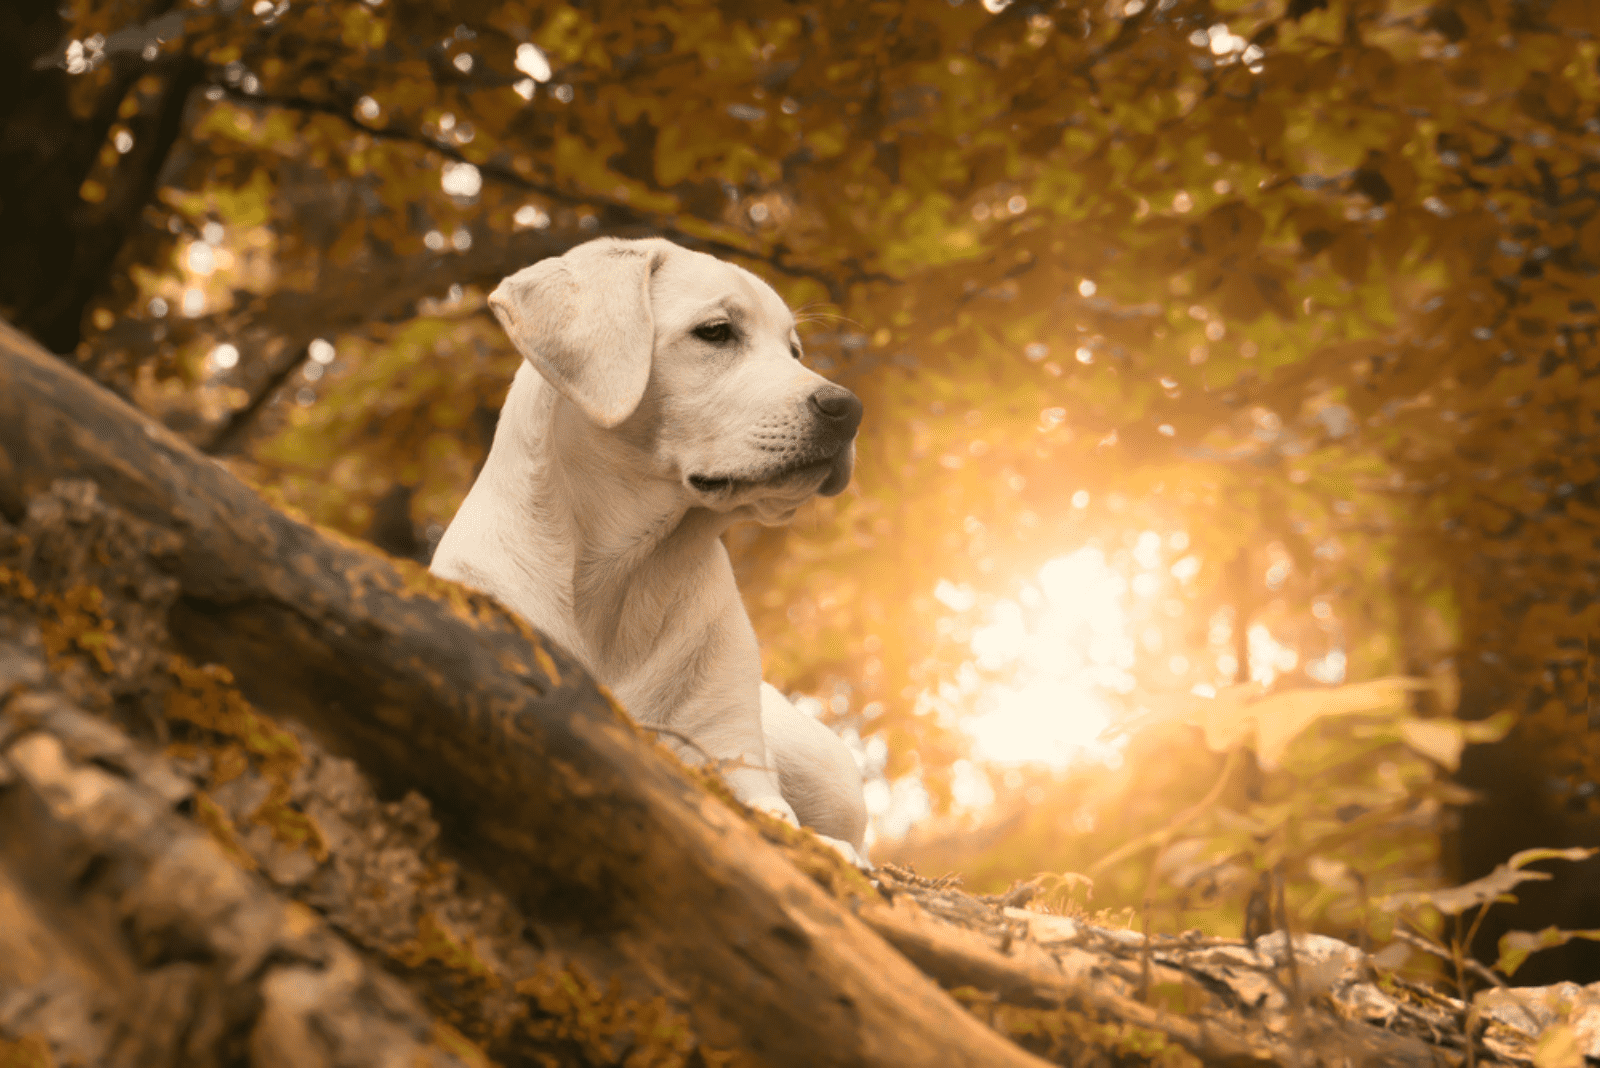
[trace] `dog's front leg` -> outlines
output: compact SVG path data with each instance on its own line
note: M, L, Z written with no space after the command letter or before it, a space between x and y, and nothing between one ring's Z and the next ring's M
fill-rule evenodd
M778 774L764 744L759 762L752 760L750 752L709 758L705 744L724 749L721 744L730 740L727 732L714 730L715 738L702 737L693 744L685 744L675 729L663 735L681 758L692 765L703 766L710 763L737 799L750 808L767 813L798 828L804 826L789 801L781 793ZM818 839L832 848L849 864L870 871L873 865L865 859L864 850L852 843L829 835L811 826Z
M777 774L768 753L754 692L749 701L731 700L722 695L706 694L680 708L662 733L683 760L696 765L710 764L739 802L799 827L800 822L792 806L784 799Z
M760 775L748 774L758 769L741 768L731 773L725 772L722 777L737 798L749 807L780 819L798 828L801 824L794 810L777 789L775 777L766 772ZM734 779L735 774L743 776L737 783Z
M699 732L698 744L710 753L714 768L736 798L743 804L783 820L796 827L800 826L799 818L782 793L778 776L770 761L761 731L759 718L752 716L753 737L738 738L728 737L735 734L744 735L746 731L731 731L726 720L716 724L712 730Z

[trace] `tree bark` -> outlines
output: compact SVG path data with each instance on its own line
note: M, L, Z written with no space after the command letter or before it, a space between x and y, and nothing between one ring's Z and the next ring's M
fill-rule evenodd
M127 1068L234 1063L229 1054L258 1068L404 1063L440 1068L464 1068L463 1041L437 1025L426 1006L396 979L354 950L325 922L311 919L237 864L211 836L172 807L192 793L185 783L101 721L48 689L9 701L0 717L0 736L9 736L0 774L0 842L0 993L0 1064L19 1065L62 1063ZM0 641L0 685L35 684L45 675L43 657L16 643ZM25 1036L13 1044L4 1039L9 1029Z
M430 799L454 856L502 889L527 916L585 931L682 994L704 1039L771 1065L1020 1065L1041 1063L987 1029L791 865L748 824L667 761L571 659L488 599L337 540L275 511L224 470L7 327L0 327L0 512L18 518L29 500L63 477L93 480L106 502L181 540L168 565L178 587L168 624L179 649L197 661L225 664L257 706L307 725L332 748L350 756L392 797L416 786Z

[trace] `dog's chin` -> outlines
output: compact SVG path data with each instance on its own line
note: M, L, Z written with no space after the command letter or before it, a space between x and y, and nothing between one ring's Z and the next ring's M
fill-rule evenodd
M850 480L853 463L853 450L847 449L838 456L783 468L770 472L759 472L737 476L689 475L684 482L702 506L721 511L748 508L758 520L765 523L785 523L804 501L815 495L832 497L842 492Z

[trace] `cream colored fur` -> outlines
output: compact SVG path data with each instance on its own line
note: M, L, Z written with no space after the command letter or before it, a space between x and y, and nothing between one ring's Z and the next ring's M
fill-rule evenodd
M739 800L812 828L864 856L865 811L859 770L844 743L761 681L759 649L719 536L737 520L785 523L810 496L842 492L850 476L860 403L801 364L793 314L770 286L738 267L660 240L599 239L511 275L491 295L489 304L524 358L505 402L487 461L436 550L431 570L489 593L575 654L644 726L656 727L687 761L715 760Z

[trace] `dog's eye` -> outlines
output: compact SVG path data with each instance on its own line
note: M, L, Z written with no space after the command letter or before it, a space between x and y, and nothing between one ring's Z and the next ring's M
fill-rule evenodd
M716 344L723 344L733 339L733 332L731 323L725 321L704 325L697 328L693 331L696 336L705 341Z
M796 361L800 361L802 358L802 352L798 345L791 345L791 355Z

